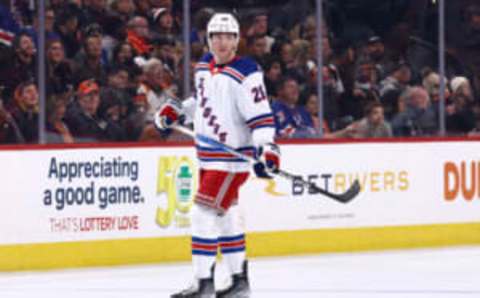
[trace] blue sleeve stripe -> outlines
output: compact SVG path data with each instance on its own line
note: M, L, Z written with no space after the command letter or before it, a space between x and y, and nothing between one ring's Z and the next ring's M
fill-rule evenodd
M273 117L273 114L272 113L268 113L266 114L262 114L257 116L250 119L245 122L247 125L253 122L264 118Z

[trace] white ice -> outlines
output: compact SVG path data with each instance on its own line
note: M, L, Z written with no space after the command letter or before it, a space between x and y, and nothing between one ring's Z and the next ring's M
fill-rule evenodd
M251 270L252 297L261 298L305 297L338 298L388 298L453 297L480 297L480 247L463 247L458 248L339 254L327 254L308 256L252 259L250 263ZM0 273L0 298L6 298L130 298L165 297L187 285L191 270L188 263L175 264L119 267L41 272ZM221 270L219 270L218 283L226 281Z

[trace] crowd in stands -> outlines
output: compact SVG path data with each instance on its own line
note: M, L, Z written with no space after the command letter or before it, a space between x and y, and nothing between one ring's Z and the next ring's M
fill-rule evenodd
M206 25L213 12L219 8L236 11L242 31L238 54L252 56L263 69L267 92L274 113L278 138L313 138L323 131L325 138L349 138L435 136L440 134L440 76L438 70L438 47L437 6L430 0L346 0L342 1L324 0L321 43L316 38L315 0L247 1L191 0L190 77L184 78L184 49L182 33L183 18L182 1L164 0L50 0L45 11L46 61L46 136L49 143L141 141L182 139L179 135L162 135L153 127L153 113L169 98L183 99L193 94L184 94L183 81L189 79L193 93L195 89L192 77L195 64L208 50L206 40ZM12 6L0 2L0 84L1 88L0 125L0 144L38 143L39 94L37 80L38 19L32 1L16 0ZM447 135L473 136L480 130L480 4L471 0L447 1L447 33L445 107ZM321 72L323 80L323 119L318 118L317 75ZM318 68L316 56L318 44L322 45L323 66Z

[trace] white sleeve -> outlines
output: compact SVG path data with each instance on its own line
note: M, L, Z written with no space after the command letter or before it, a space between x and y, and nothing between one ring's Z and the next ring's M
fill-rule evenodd
M251 129L253 142L254 146L259 146L268 143L274 143L275 128L273 115L269 103L263 78L263 72L257 71L245 78L241 85L241 90L237 100L237 106L244 119L247 126Z
M196 105L196 101L195 97L192 96L187 98L182 102L182 110L186 117L185 122L185 124L189 124L193 122L195 113Z

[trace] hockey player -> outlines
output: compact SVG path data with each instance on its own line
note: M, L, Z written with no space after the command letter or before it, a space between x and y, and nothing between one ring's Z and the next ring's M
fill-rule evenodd
M188 119L193 119L195 132L215 139L248 154L255 155L264 162L254 165L255 173L261 177L270 178L269 174L279 168L280 152L273 139L275 132L274 121L267 97L263 80L263 75L258 66L253 60L236 56L239 39L239 25L233 14L219 13L213 15L207 26L207 39L210 52L204 56L195 68L195 85L196 93L194 97L184 101L182 105L177 102L168 102L161 107L155 118L156 127L163 131L167 130L184 116ZM170 297L249 297L250 292L245 251L245 240L244 229L237 204L239 189L248 178L250 166L247 162L225 151L197 142L196 146L200 169L200 181L191 215L192 229L192 258L194 273L194 282L192 287ZM215 293L214 284L214 267L218 248L220 249L232 277L232 284L226 289Z

